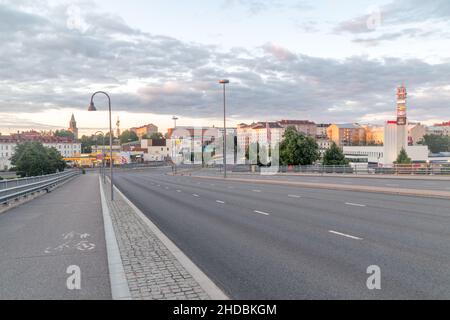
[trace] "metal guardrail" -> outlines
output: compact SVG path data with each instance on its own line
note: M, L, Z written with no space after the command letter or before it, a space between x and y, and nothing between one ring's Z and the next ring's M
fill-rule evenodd
M75 170L49 175L29 178L17 179L8 181L7 186L0 190L0 204L4 204L29 194L44 190L47 190L73 177L81 174L80 170ZM9 185L12 183L12 186Z
M279 173L304 173L327 174L349 174L356 175L360 174L393 175L450 175L450 164L412 164L410 165L395 165L388 167L373 167L365 165L331 166L318 165L304 166L279 166ZM260 172L260 167L253 165L236 165L229 168L234 172ZM217 170L221 169L218 165Z

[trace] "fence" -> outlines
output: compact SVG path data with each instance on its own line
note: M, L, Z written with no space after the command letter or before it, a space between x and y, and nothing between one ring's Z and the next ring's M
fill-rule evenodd
M33 193L44 190L48 190L61 183L81 173L79 170L73 170L54 174L34 177L10 180L4 180L0 181L0 204L8 203L8 202Z

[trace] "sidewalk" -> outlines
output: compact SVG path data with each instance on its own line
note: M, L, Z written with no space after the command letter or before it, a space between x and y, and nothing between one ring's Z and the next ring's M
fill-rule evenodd
M114 203L110 202L109 187L109 183L103 187L107 199L109 211L114 228L126 278L132 299L139 300L190 300L227 299L225 295L168 239L145 216L116 189Z
M108 272L108 267L98 180L98 174L86 174L78 177L57 188L50 193L14 208L0 215L0 299L62 300L86 300L111 299L111 293ZM67 280L71 275L66 272L70 266L78 266L81 272L81 290L70 290L67 286Z

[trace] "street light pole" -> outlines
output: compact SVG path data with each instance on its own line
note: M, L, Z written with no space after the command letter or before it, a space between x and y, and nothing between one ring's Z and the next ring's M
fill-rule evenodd
M97 111L97 110L94 103L94 98L97 94L101 94L105 95L108 99L109 104L109 116L110 144L110 168L111 190L111 201L114 201L114 195L113 164L113 139L112 120L111 103L111 99L109 95L105 92L101 91L97 91L99 92L96 92L91 96L91 100L90 105L88 111Z
M97 135L101 135L102 137L103 142L102 143L102 161L101 170L101 175L104 183L106 182L105 175L105 163L104 159L105 153L105 135L102 131L98 131L94 134L96 138L96 152L98 152L98 146L97 139Z
M226 140L227 140L226 119L226 84L230 84L230 80L224 79L219 81L220 84L223 84L223 103L224 123L223 144L223 153L224 173L224 177L226 180L227 176L227 158L226 160L227 154L227 144Z

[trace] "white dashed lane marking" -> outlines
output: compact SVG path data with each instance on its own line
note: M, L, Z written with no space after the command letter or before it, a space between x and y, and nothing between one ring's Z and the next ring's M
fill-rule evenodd
M288 195L288 197L293 198L301 198L301 196L297 195Z
M353 203L347 202L346 205L360 207L366 207L366 205L362 204Z
M216 203L223 204L225 204L225 202L220 200L216 200Z
M265 212L257 210L254 210L254 212L262 215L269 216L270 216L270 213Z
M346 234L331 230L329 230L329 234L330 233L341 236L355 240L363 240L363 238L358 237Z

